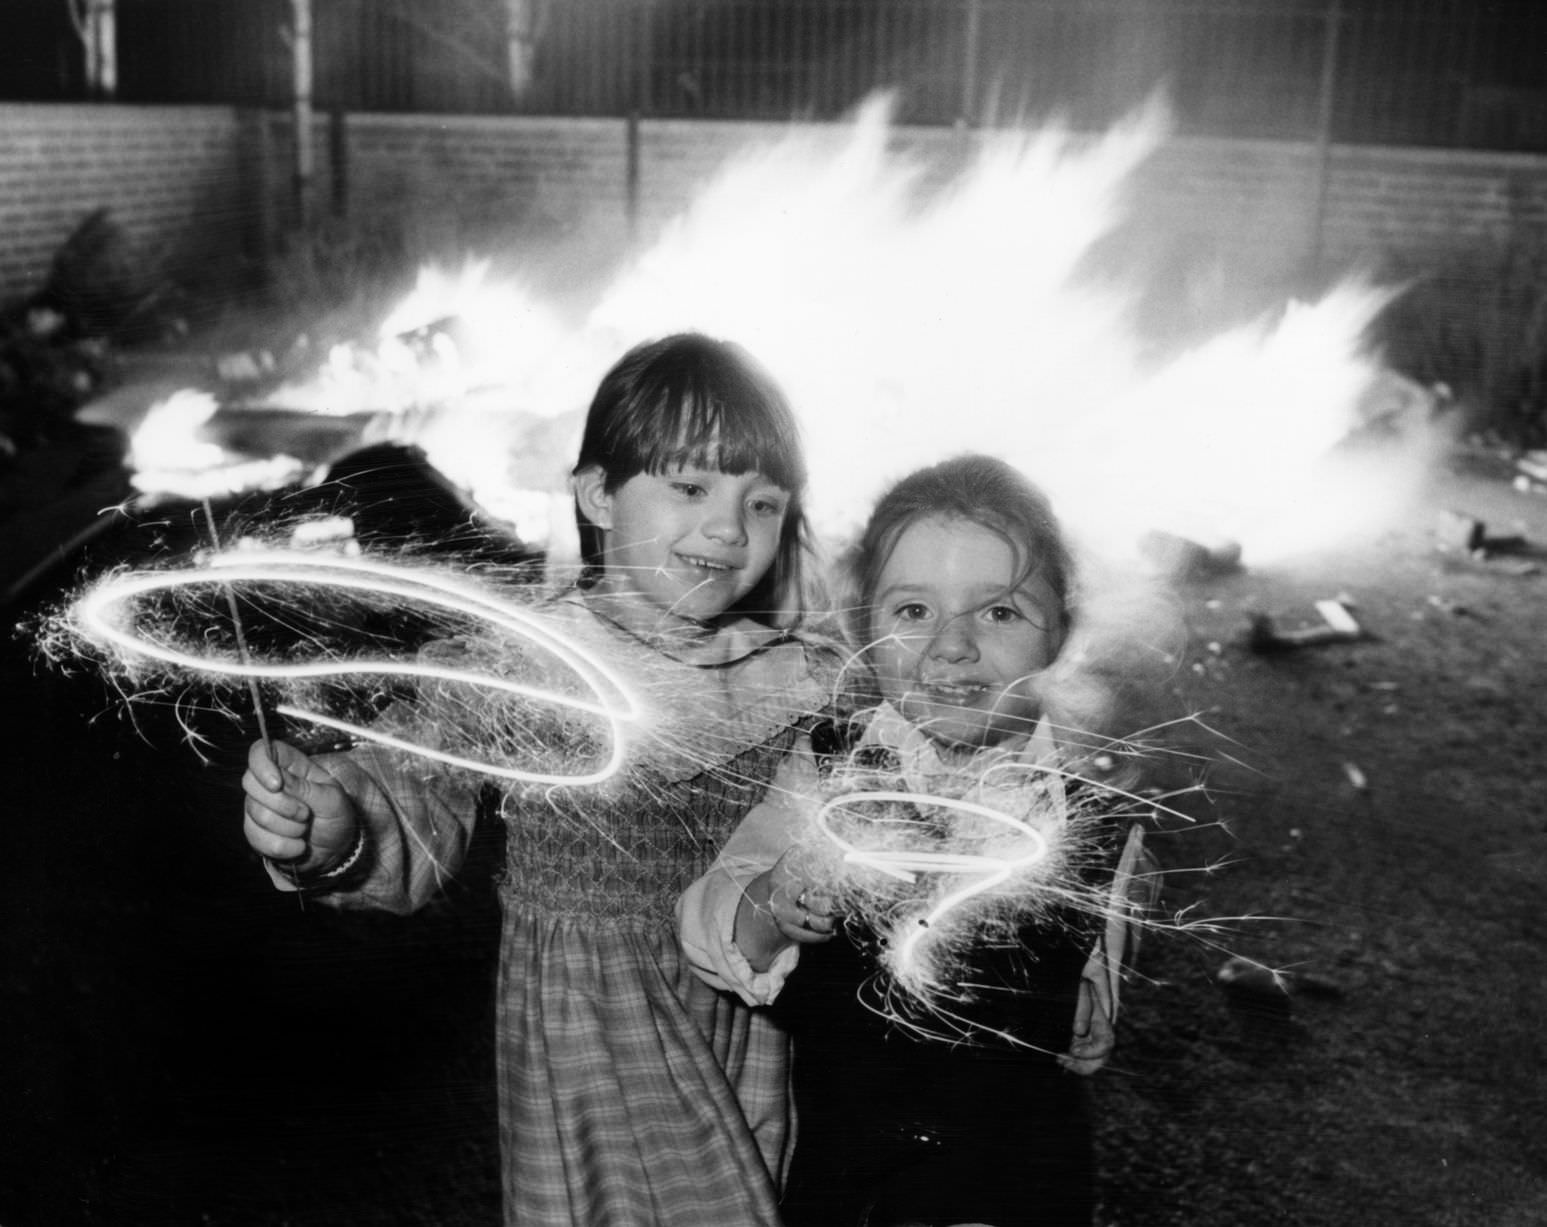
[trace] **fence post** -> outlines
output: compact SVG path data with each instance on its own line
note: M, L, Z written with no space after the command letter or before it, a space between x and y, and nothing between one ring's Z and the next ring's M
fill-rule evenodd
M1324 21L1323 49L1319 96L1315 156L1315 191L1311 227L1308 269L1313 277L1319 276L1324 255L1326 214L1328 203L1338 78L1338 58L1343 15L1342 0L1328 0Z
M334 217L347 218L349 211L350 182L349 173L350 144L346 113L342 106L335 106L329 113L328 141L329 151L329 167L331 175L331 210Z
M626 124L626 159L625 204L627 228L631 239L637 236L639 215L640 165L640 117L637 108L628 113Z
M627 228L631 240L637 235L639 217L641 116L649 109L653 68L653 40L651 26L652 5L649 0L640 0L633 7L637 22L635 29L639 54L636 59L634 98L627 116L626 130L625 202Z
M77 28L85 49L86 84L88 95L93 100L103 101L114 100L117 92L116 0L87 0ZM70 10L73 20L79 11L72 3Z
M273 182L272 163L274 152L269 110L259 106L254 112L257 171L255 193L257 203L258 245L259 266L266 276L276 245L275 195L277 190Z
M964 0L964 45L962 65L962 86L955 125L960 132L969 129L977 122L978 92L978 67L981 37L981 0Z
M292 95L294 154L294 204L298 227L303 233L309 230L312 218L312 200L315 157L312 124L313 53L312 46L312 0L291 0L292 23L289 32L292 67Z

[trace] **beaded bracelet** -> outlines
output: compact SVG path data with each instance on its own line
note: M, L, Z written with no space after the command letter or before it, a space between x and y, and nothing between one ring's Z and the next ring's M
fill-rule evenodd
M275 864L290 880L297 888L314 887L333 882L347 874L359 861L364 853L367 841L364 825L362 823L357 829L355 840L349 853L341 862L326 871L305 873L291 867L281 864Z
M330 880L339 878L349 871L360 859L364 852L366 845L366 838L364 825L360 824L357 828L354 844L346 857L336 866L317 875L319 880Z

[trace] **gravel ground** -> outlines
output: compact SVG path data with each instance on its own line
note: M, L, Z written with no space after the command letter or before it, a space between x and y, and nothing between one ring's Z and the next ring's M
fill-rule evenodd
M1499 469L1458 461L1437 476L1409 527L1288 571L1242 570L1183 590L1191 643L1166 707L1207 721L1175 741L1209 758L1208 795L1188 802L1198 821L1160 840L1171 873L1166 904L1197 918L1251 916L1214 937L1157 935L1126 1002L1117 1058L1098 1078L1105 1227L1249 1227L1369 1224L1501 1227L1547 1223L1547 1120L1542 1037L1547 821L1539 740L1547 721L1547 583L1535 545L1547 542L1547 498L1513 490ZM181 742L177 713L148 706L131 723L90 673L38 672L22 640L5 646L7 835L0 872L0 1221L7 1227L89 1224L491 1224L498 1221L489 1034L496 917L487 883L499 850L485 839L463 884L439 907L408 921L307 912L269 890L240 839L236 778L249 729L215 734L202 762ZM73 438L0 485L0 577L12 584L121 494L110 431ZM1245 644L1250 611L1309 620L1314 599L1347 596L1370 638L1265 655ZM1524 551L1485 561L1436 547L1435 518L1444 507L1465 510L1497 533L1524 537ZM118 545L106 532L33 577L5 613L22 620L67 583L75 563L106 559ZM1225 990L1215 973L1236 955L1291 972L1292 994Z
M1547 803L1542 799L1547 633L1547 499L1511 488L1502 466L1459 457L1432 482L1407 528L1297 571L1237 574L1188 592L1192 647L1176 701L1234 740L1227 750L1251 768L1221 765L1212 772L1213 804L1199 816L1230 828L1173 834L1164 856L1173 867L1221 860L1216 873L1178 875L1169 902L1205 916L1258 916L1223 935L1221 951L1189 938L1160 938L1146 952L1146 983L1133 990L1117 1062L1101 1076L1106 1227L1246 1227L1369 1224L1498 1227L1547 1222L1547 1086L1541 1025L1547 992L1539 972L1547 924L1539 903L1547 878ZM1347 595L1370 639L1263 656L1245 648L1247 615L1255 609L1314 621L1313 600ZM1516 550L1484 561L1441 545L1437 522L1452 509L1482 521L1490 538L1523 537ZM1215 976L1230 954L1292 973L1287 997L1224 991Z

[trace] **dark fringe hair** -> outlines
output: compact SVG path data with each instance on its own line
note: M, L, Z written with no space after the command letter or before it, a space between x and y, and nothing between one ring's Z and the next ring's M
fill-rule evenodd
M791 495L775 560L764 580L738 604L735 612L781 626L804 613L806 583L803 572L811 538L804 509L807 472L797 421L782 389L742 346L696 333L679 333L632 347L603 377L589 407L574 473L595 466L602 471L609 494L640 473L658 474L679 466L701 467L735 475L757 471ZM582 564L581 585L594 584L602 568L602 532L576 504Z

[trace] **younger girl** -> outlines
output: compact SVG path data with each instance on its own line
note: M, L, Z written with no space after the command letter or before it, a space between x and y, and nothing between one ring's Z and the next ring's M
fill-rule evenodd
M879 700L849 720L815 725L799 756L787 760L768 799L747 817L713 871L686 894L681 909L688 952L708 981L774 1007L794 1033L798 1142L783 1209L788 1227L1088 1224L1093 1210L1090 1131L1080 1075L1094 1072L1110 1053L1127 899L1103 916L1095 875L1111 872L1117 838L1078 795L1081 764L1049 717L1047 681L1071 630L1072 567L1045 497L1009 466L985 456L966 456L914 473L879 500L853 557L856 639L873 670ZM1006 778L1036 793L1055 824L1081 823L1083 853L1076 859L1074 900L1029 912L966 954L936 1012L887 1021L908 998L894 991L878 997L878 956L907 929L883 934L856 916L842 917L832 879L813 872L811 836L814 803L843 791L857 777L899 790L1004 806ZM949 835L951 818L915 809L907 819L924 843ZM1141 849L1134 828L1121 872L1132 874Z
M603 648L654 695L677 696L652 737L633 749L622 776L591 788L513 788L500 807L510 829L496 1027L506 1221L526 1225L717 1227L778 1224L774 1178L787 1160L787 1041L772 1020L707 987L682 961L671 909L684 887L705 870L735 821L764 790L800 719L824 698L824 654L782 628L799 613L805 471L790 410L780 390L736 347L689 333L636 347L603 378L589 411L573 485L587 568L579 585L548 610L568 631ZM444 874L456 869L473 820L475 798L372 746L312 757L276 742L276 762L254 745L244 782L247 839L268 861L279 889L304 889L334 907L413 910L431 898Z

